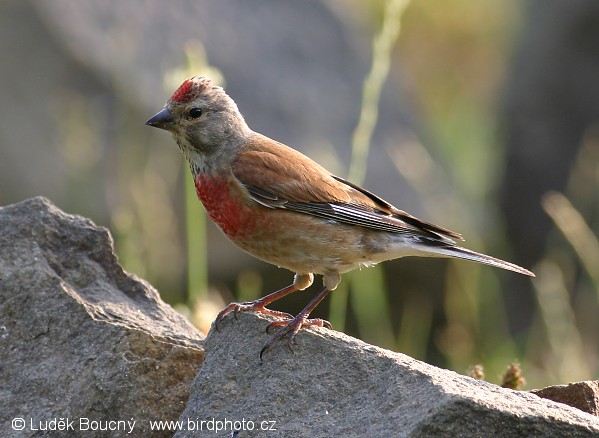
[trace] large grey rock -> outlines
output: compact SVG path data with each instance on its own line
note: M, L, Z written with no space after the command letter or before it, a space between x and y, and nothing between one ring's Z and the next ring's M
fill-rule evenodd
M334 331L323 329L312 329L299 333L293 355L281 344L265 354L263 364L258 356L261 347L270 335L265 334L266 317L245 313L236 320L229 316L222 324L220 332L211 331L206 340L206 356L204 364L193 385L188 406L179 421L183 429L203 427L203 432L184 430L177 433L175 437L224 436L231 434L231 424L223 421L238 421L238 425L254 426L254 431L239 431L238 438L256 436L261 426L277 428L267 436L317 437L332 436L389 436L430 437L539 436L548 437L599 436L599 419L576 409L541 398L529 393L510 390L431 366L408 357L372 346ZM216 435L210 429L227 426Z
M123 271L112 251L112 240L107 230L84 218L65 214L44 198L35 198L0 210L0 437L32 436L30 420L37 429L40 422L63 418L75 421L73 426L78 432L80 417L95 421L136 420L133 436L148 436L149 420L177 419L188 397L189 385L203 361L203 335L160 299L157 291L144 281ZM10 423L16 417L26 421L25 431L15 432ZM105 436L101 432L85 436ZM170 432L151 436L171 436ZM42 436L56 434L40 432ZM69 436L79 435L71 431Z
M64 214L44 198L37 198L0 209L0 436L77 436L89 421L122 421L130 423L111 423L120 430L109 432L85 432L91 436L125 436L133 426L132 436L171 436L177 424L163 432L150 431L150 420L165 421L179 419L179 436L227 436L238 425L240 438L257 435L260 428L272 429L270 436L549 436L599 436L599 419L578 410L528 393L508 390L424 364L406 356L380 349L333 331L321 329L304 331L298 337L294 355L280 344L266 354L262 364L257 356L268 335L263 332L268 320L262 316L242 313L237 321L230 316L205 342L207 358L190 391L190 384L203 360L204 337L160 299L157 292L147 283L123 271L114 255L109 233L85 218ZM62 433L30 430L51 427L54 420L65 419L72 429ZM14 431L14 418L25 420L25 430Z

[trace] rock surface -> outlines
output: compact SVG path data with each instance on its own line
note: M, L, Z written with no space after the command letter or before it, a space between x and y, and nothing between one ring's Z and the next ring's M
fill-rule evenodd
M587 381L571 383L567 385L559 385L551 386L541 389L531 391L532 393L544 398L569 405L596 416L599 416L599 381Z
M147 283L123 271L113 252L110 234L87 219L63 213L44 198L36 198L0 209L0 436L173 436L257 436L264 428L270 436L401 436L418 437L441 436L599 436L599 419L574 408L524 392L509 390L419 362L406 356L374 347L334 331L312 329L299 333L293 355L281 343L266 354L261 364L258 351L269 337L264 331L268 318L250 313L241 313L236 321L231 315L221 324L221 332L212 331L207 339L160 299L158 293ZM553 398L555 391L574 393L589 398L585 388L596 388L596 382L583 382L562 387L551 387L537 392L544 397ZM179 420L163 431L152 431L150 421ZM68 428L63 433L51 430L62 425Z
M73 430L78 431L80 418L96 421L136 421L133 436L171 436L172 432L149 434L149 420L173 420L181 414L188 396L190 383L203 361L203 335L160 299L157 291L144 281L123 271L112 250L112 239L107 230L84 218L65 214L44 198L35 198L0 209L0 381L0 436L57 436L51 432L36 432L30 429L44 429L44 422L63 418L75 421ZM16 417L26 421L23 432L14 431L11 422ZM90 436L126 436L121 432L88 432Z
M223 322L219 332L212 330L206 340L206 356L204 364L193 385L187 408L179 420L183 428L197 429L179 431L175 437L198 437L198 428L203 426L202 436L231 436L231 427L246 428L238 433L239 438L259 435L260 427L277 429L268 436L379 436L440 437L509 436L578 437L599 435L599 419L576 409L541 398L529 393L509 390L419 362L404 355L380 349L336 332L317 329L304 330L298 335L293 355L281 343L265 354L263 364L257 355L269 336L263 332L269 320L262 316L243 312L236 320L229 316ZM216 427L228 428L216 434L212 432ZM239 423L224 423L225 419Z

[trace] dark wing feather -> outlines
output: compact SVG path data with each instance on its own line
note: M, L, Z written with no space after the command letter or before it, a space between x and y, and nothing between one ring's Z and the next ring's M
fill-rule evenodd
M359 203L342 203L285 201L268 192L263 189L252 186L244 185L253 200L264 206L271 208L279 208L311 215L325 219L371 229L396 233L415 233L427 236L440 242L453 244L453 242L444 235L431 229L431 226L412 217L408 217L409 222L403 219Z
M416 227L424 229L433 233L459 240L464 240L461 234L454 232L450 230L421 220L403 211L396 208L391 204L371 192L344 179L333 175L332 177L338 181L369 197L375 204L382 206L394 216L399 218L405 222Z

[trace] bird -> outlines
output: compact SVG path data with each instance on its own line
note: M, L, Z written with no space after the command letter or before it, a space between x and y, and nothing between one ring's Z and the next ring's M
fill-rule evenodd
M217 331L226 314L253 311L276 316L266 329L281 328L261 347L260 358L278 342L284 340L291 351L297 333L304 327L314 326L332 328L329 322L319 318L309 318L310 314L323 299L338 286L343 273L389 260L410 256L441 257L464 259L534 277L532 272L515 264L461 247L455 242L464 240L461 234L417 218L398 208L371 192L332 173L299 151L250 129L233 99L210 79L202 76L192 76L179 86L160 111L147 121L146 125L168 131L189 163L197 195L209 217L233 243L252 256L295 273L293 284L253 301L229 303L216 317L214 324ZM323 288L296 316L267 308L271 303L292 293L306 289L313 283L315 274L323 277Z

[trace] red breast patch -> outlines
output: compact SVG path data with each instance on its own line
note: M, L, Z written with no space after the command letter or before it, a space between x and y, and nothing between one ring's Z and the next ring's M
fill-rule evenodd
M263 221L263 214L258 211L254 211L243 203L237 195L232 194L228 184L223 178L203 176L201 175L194 177L197 195L203 204L211 220L217 224L227 236L233 240L243 240L254 233L259 222Z

